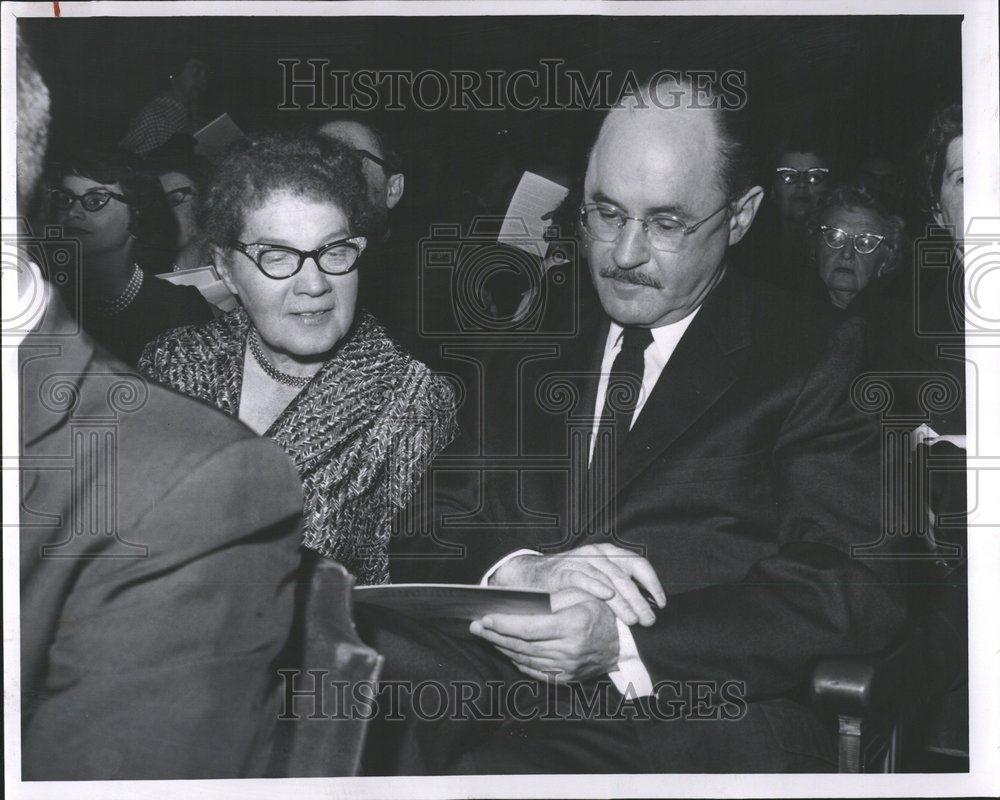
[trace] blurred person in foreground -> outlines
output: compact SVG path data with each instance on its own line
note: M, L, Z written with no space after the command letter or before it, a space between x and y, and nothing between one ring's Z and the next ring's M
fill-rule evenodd
M157 179L143 173L120 151L93 151L68 154L54 165L49 192L50 215L62 227L63 235L80 243L80 285L64 286L66 293L79 292L81 323L86 331L121 360L134 366L144 346L156 336L174 327L205 322L213 318L212 307L194 287L173 285L155 276L170 269L176 250L177 224Z
M4 345L20 341L20 650L21 778L30 781L180 779L261 777L270 771L280 697L273 664L290 635L301 555L296 534L301 513L301 487L290 462L278 448L227 417L175 393L146 382L82 333L36 264L25 261L19 271L18 306L31 312L17 332L4 331ZM48 121L48 92L20 39L17 46L18 206L27 208L41 172Z
M175 330L148 345L139 368L150 378L218 407L282 446L297 466L305 487L304 546L343 564L361 584L388 582L388 545L394 516L409 500L433 457L451 440L455 431L454 402L450 385L400 348L371 314L356 305L370 223L370 205L358 155L348 147L315 133L271 134L238 144L220 164L206 198L205 231L215 250L214 264L241 307L212 323Z

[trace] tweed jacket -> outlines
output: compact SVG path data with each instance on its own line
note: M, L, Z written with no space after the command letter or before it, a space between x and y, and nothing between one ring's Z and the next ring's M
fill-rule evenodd
M374 317L362 311L334 354L264 433L283 447L297 468L305 490L303 544L344 565L361 584L388 582L388 543L396 513L409 501L434 456L454 437L456 431L454 393L449 383L398 347ZM174 329L148 344L140 360L139 369L152 379L236 416L239 412L245 350L251 325L248 315L239 309L209 324Z

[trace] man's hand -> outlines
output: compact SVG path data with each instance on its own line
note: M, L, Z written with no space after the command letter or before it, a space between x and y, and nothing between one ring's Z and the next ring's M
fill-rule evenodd
M605 543L581 546L553 556L526 555L518 556L503 564L491 578L491 585L537 589L552 592L573 588L581 589L606 602L617 617L629 626L639 623L647 627L655 622L655 616L650 603L644 599L637 582L653 597L660 608L665 607L665 593L655 571L648 560L626 549Z
M561 683L585 679L617 670L619 654L619 639L617 625L608 604L579 589L568 589L552 594L552 614L534 615L492 614L471 623L470 632L490 642L509 658L520 671L540 681L556 680Z

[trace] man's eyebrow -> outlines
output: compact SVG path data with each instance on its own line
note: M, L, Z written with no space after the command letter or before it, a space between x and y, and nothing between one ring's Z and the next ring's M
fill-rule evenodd
M602 192L598 191L593 194L592 199L593 202L609 204L622 209L622 205Z
M644 216L648 216L662 214L668 214L679 217L690 216L690 210L682 204L675 204L664 204L650 208L645 211ZM604 194L603 192L595 192L593 196L593 202L606 203L614 206L618 208L623 208L622 204Z
M692 216L690 210L682 204L667 204L654 207L648 210L647 215L653 215L666 214L680 218Z
M946 176L950 176L958 172L963 171L965 165L957 165L946 172Z

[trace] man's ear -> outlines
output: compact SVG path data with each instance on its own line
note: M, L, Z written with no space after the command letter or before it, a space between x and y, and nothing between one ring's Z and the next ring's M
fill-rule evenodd
M387 183L386 196L386 208L393 209L401 199L403 195L405 187L405 178L403 173L397 173L390 176Z
M729 244L734 245L741 241L748 231L758 211L763 199L764 191L761 186L754 186L733 204L734 212L730 219L730 227Z
M217 246L212 246L213 263L217 272L227 288L235 297L239 295L238 289L232 278L232 273L230 264L225 250Z

